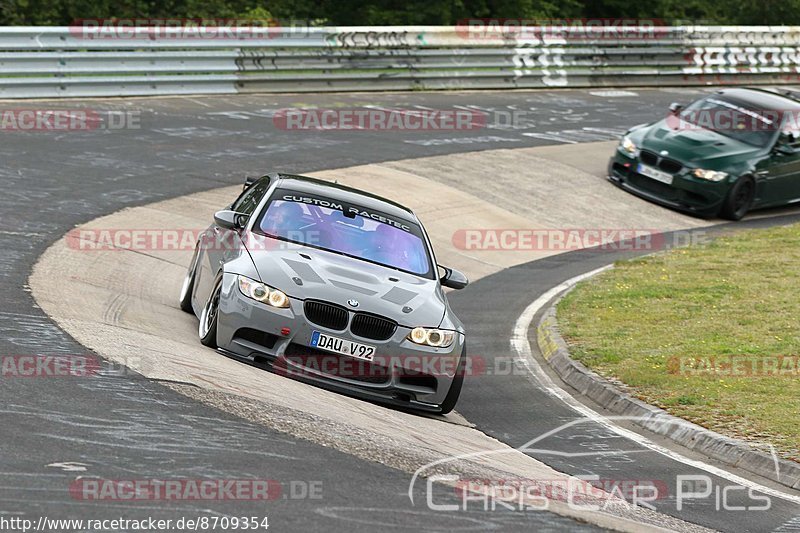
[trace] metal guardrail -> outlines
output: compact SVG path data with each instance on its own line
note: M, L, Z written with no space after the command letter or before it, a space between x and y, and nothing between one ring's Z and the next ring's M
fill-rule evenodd
M0 98L76 97L261 92L299 92L436 89L474 89L725 84L730 83L797 83L800 70L800 27L660 27L614 32L599 27L565 32L547 30L510 33L479 33L467 27L333 27L272 29L260 34L247 30L226 33L218 28L201 29L188 37L185 29L138 28L123 32L102 28L62 27L0 27Z

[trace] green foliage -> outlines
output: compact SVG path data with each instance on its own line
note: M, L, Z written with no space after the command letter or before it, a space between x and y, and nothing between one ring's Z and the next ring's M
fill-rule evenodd
M600 374L625 383L627 391L637 397L704 426L734 437L767 439L788 457L800 461L800 381L797 369L800 339L797 335L800 312L800 224L763 230L752 230L717 239L706 245L683 248L615 264L615 268L581 284L561 301L558 308L559 326L575 358ZM726 362L747 360L750 371Z
M631 2L627 0L119 0L0 0L0 25L68 25L78 19L107 18L205 18L284 19L305 20L336 25L447 25L469 18L512 18L543 19L576 18L656 18L668 23L687 22L752 25L757 24L800 24L800 0L657 0L653 2Z

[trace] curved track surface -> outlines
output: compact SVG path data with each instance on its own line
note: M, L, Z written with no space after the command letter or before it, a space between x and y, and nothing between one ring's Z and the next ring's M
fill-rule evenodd
M1 202L3 250L0 265L4 294L8 295L2 332L4 354L83 353L83 349L60 332L39 312L21 287L33 261L46 246L75 224L123 207L240 181L241 173L267 170L300 171L469 150L603 139L661 111L668 102L688 96L656 91L613 98L581 92L448 95L397 95L378 97L312 97L319 106L331 106L342 101L401 107L416 105L438 107L460 101L465 105L530 107L551 121L483 134L319 132L276 132L268 118L271 110L292 104L291 97L274 98L141 100L127 105L142 110L142 130L112 132L8 135L2 150L7 163L2 171L8 194ZM279 523L347 529L360 524L368 529L378 522L443 527L466 519L470 526L501 525L575 527L550 513L459 513L453 516L410 507L403 491L410 477L395 470L363 461L354 468L351 456L247 423L186 399L149 381L135 377L109 375L96 380L5 380L3 389L5 426L21 428L4 440L4 511L34 514L60 506L71 515L113 512L113 506L72 500L66 491L75 474L63 471L65 461L91 464L91 474L111 478L264 476L285 482L321 479L325 498L321 501L287 498L268 508ZM504 276L524 275L524 283L549 288L548 282L572 270L590 269L592 262L566 255L491 275L453 299L473 333L478 349L497 354L508 352L508 336L517 314L537 295L537 291L521 291ZM535 396L517 380L494 387L487 378L469 387L459 410L482 429L514 447L575 414ZM740 529L741 515L697 511L683 518L724 529ZM675 465L659 467L657 458L644 460L645 470L622 469L625 475L660 480L675 473ZM595 464L572 464L540 456L541 460L569 473L603 472ZM175 516L208 509L209 505L168 505L158 511ZM797 509L779 503L770 530L790 520ZM226 504L223 513L253 512L253 504ZM513 200L515 184L499 181L492 193L505 190ZM516 293L503 308L488 303L510 291ZM459 185L460 190L487 192L479 181ZM145 512L153 506L124 505L125 512ZM533 277L540 264L556 274ZM756 518L747 529L760 530L765 523ZM485 317L486 306L504 311ZM95 107L124 107L117 103L101 103ZM364 492L370 495L370 508L364 508ZM482 274L489 274L497 265L491 262ZM277 461L258 461L258 457L274 457ZM402 162L387 165L402 171ZM443 500L454 496L443 489Z

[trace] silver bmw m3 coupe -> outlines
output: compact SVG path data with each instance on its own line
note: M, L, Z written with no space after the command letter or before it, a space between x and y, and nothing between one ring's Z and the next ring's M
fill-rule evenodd
M306 382L361 398L424 411L447 413L454 409L461 390L467 362L464 327L449 306L443 287L461 289L469 282L462 272L437 265L429 238L414 212L390 200L334 183L301 176L272 174L247 182L243 192L229 208L215 213L213 224L200 236L181 291L180 308L199 317L199 341L221 353Z

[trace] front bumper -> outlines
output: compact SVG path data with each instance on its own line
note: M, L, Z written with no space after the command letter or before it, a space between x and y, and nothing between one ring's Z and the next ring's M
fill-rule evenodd
M347 329L343 331L329 329L313 323L305 317L303 300L290 298L290 308L278 309L245 297L238 289L236 275L227 273L223 277L219 314L217 343L221 351L228 355L262 366L286 376L346 394L380 402L434 412L438 411L454 379L464 348L464 336L459 333L450 347L441 349L417 345L406 338L411 329L400 325L389 340L376 340L355 336ZM313 331L377 347L374 359L370 364L345 355L339 355L310 347Z
M667 207L703 217L712 217L717 215L730 187L728 180L713 182L702 180L691 175L691 169L684 166L678 173L673 174L673 181L671 185L660 182L636 172L637 165L641 162L638 157L634 158L625 156L618 151L610 158L607 171L609 180L618 186L638 196Z

